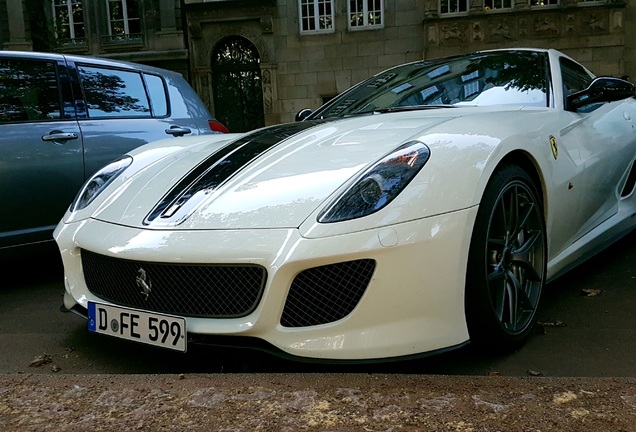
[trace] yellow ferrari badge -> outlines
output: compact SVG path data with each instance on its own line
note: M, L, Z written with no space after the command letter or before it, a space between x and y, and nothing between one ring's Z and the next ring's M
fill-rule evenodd
M554 136L550 136L549 140L551 149L555 160L557 159L558 155L558 148L556 139Z

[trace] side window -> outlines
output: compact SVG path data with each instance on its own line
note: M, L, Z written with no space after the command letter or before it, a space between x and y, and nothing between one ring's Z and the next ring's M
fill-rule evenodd
M586 70L578 64L566 58L561 57L559 61L560 65L565 95L568 95L586 88L590 85L594 77Z
M140 73L128 71L87 66L79 66L78 70L86 101L86 108L89 118L136 117L151 117L150 105Z
M591 83L594 78L592 74L580 65L566 58L561 57L559 61L560 65L563 84L563 91L565 97L571 94L587 88ZM600 107L603 104L591 104L577 109L576 111L580 113L588 113ZM566 103L566 110L567 108L567 101Z
M51 61L38 61L15 59L0 59L0 123L27 121L46 121L60 118L61 107L57 76L56 63Z
M168 115L168 103L166 89L162 78L156 75L144 74L150 98L154 116L159 117L164 117Z

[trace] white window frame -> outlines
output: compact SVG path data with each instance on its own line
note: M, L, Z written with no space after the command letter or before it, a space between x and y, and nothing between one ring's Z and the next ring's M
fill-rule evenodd
M485 2L484 5L484 9L488 11L493 11L512 10L514 6L514 0L491 0L491 4L490 6L486 6Z
M301 34L309 34L332 33L336 30L334 28L335 24L334 9L335 9L334 0L298 0L299 14L299 26ZM305 19L313 19L314 29L305 29L303 26ZM330 10L330 14L320 15L320 5L328 5ZM321 28L321 19L326 19L330 20L330 27L326 27ZM306 16L302 14L306 11L309 12Z
M384 26L384 0L362 0L362 11L358 10L352 10L352 6L357 8L357 0L347 0L348 14L348 29L352 31L356 31L383 28ZM369 21L370 14L369 7L369 2L374 3L379 2L380 24L370 24ZM352 25L352 16L355 14L362 14L363 22L361 25ZM370 11L373 12L378 12L377 8Z
M439 8L439 14L444 16L451 15L467 15L470 7L470 0L439 0L438 4ZM450 12L451 4L456 1L459 6L462 2L465 6L465 10L451 11ZM443 12L442 6L446 5L448 12Z
M133 18L129 18L128 13L127 0L106 0L107 15L108 23L108 32L109 36L117 36L121 34L113 34L113 29L112 22L118 22L123 21L124 27L124 35L130 35L129 20L138 20L141 28L141 17ZM111 3L121 3L122 7L123 19L112 19L111 14ZM142 12L138 10L139 15ZM139 8L139 1L138 6Z
M86 32L85 21L75 23L73 13L73 4L79 4L83 9L84 5L82 0L65 0L66 4L66 14L68 18L69 32L70 40L71 42L75 41L77 37L75 33L75 24L82 24L84 27L84 34L78 38L85 39L86 37ZM57 27L57 12L64 9L64 5L57 4L54 0L51 4L53 15L53 21L55 28L55 37L60 40L60 35L59 30ZM83 12L82 15L84 17Z
M532 5L533 1L534 0L528 0L528 4L533 8L541 8L552 7L556 7L560 5L560 0L535 0L537 4Z

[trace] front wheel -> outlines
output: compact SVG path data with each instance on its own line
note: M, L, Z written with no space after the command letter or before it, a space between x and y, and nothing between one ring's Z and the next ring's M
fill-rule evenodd
M545 280L546 266L546 238L542 204L532 180L524 170L515 165L509 165L498 170L488 183L478 211L470 245L466 283L465 311L471 340L481 345L501 351L509 351L517 348L526 341L536 324L538 308Z

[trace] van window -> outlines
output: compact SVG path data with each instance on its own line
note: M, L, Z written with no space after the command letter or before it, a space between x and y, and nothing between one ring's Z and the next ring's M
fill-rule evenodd
M0 123L27 121L46 121L60 118L61 100L58 85L56 66L56 62L15 59L0 59Z
M78 69L86 101L86 107L89 118L140 117L151 117L150 105L140 73L122 70L83 66L79 66Z
M166 92L163 80L161 77L154 75L144 74L148 89L153 110L154 116L159 117L164 117L168 115L168 105Z

